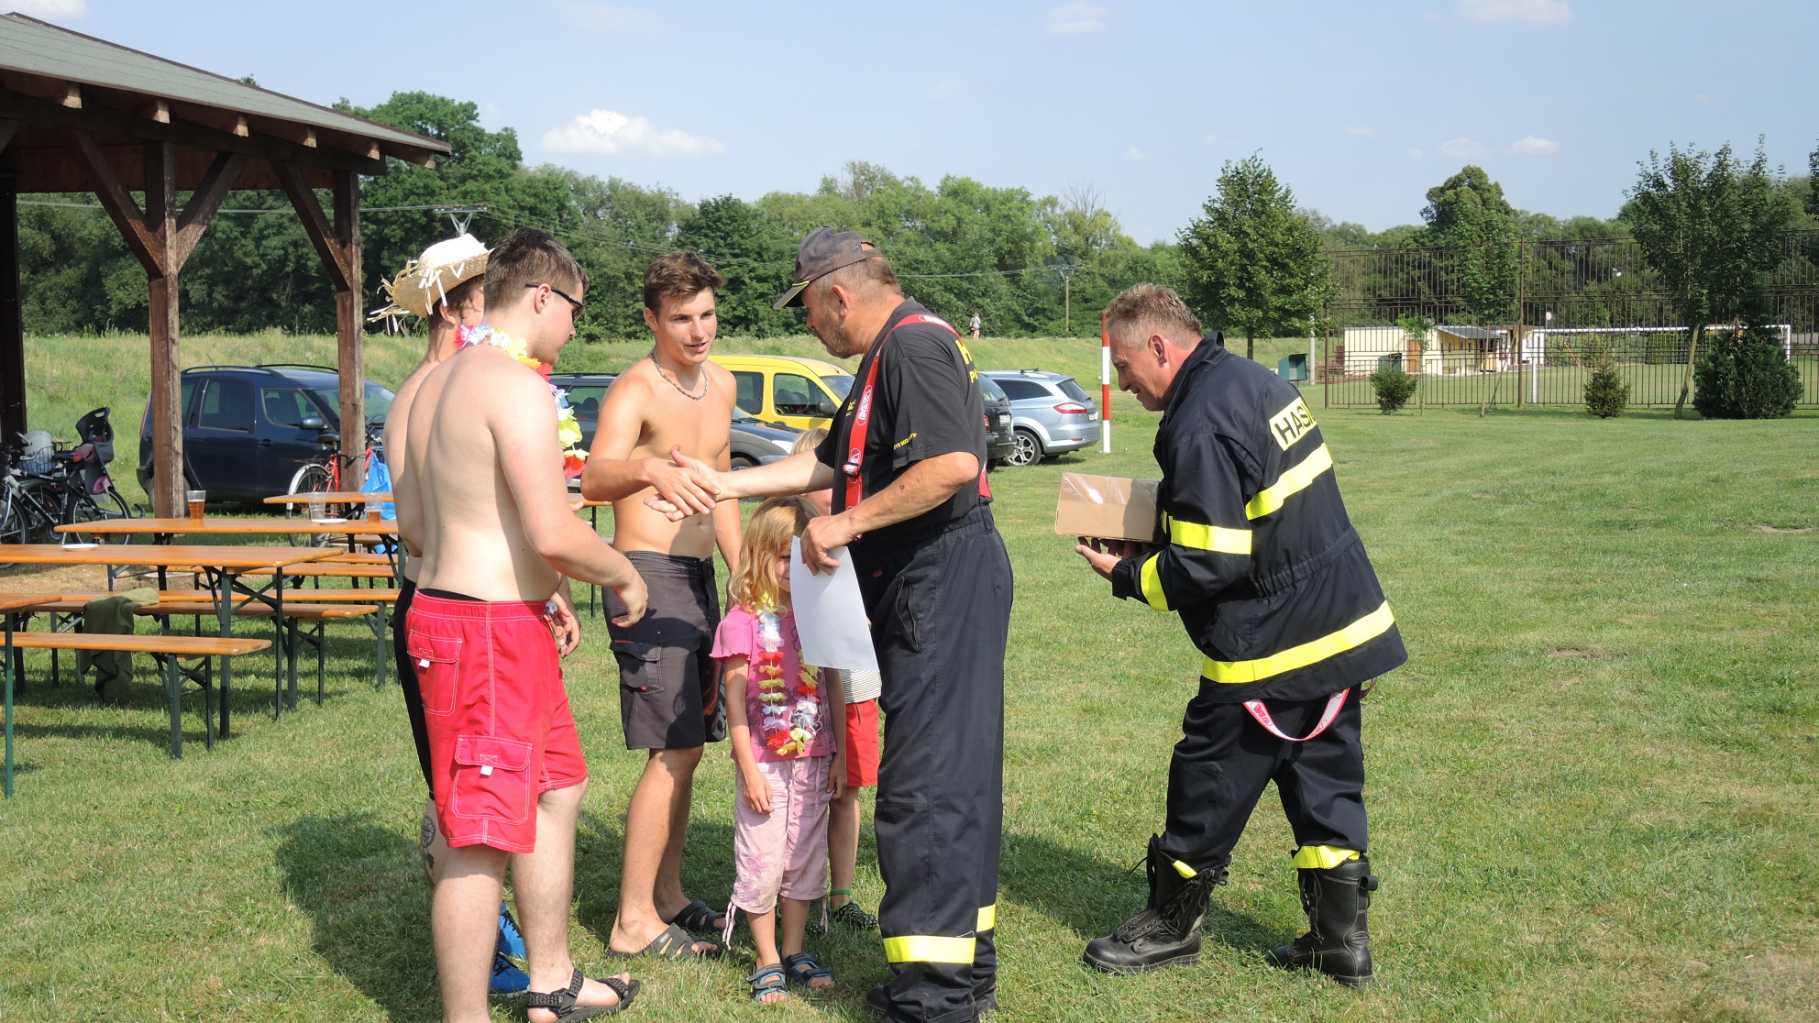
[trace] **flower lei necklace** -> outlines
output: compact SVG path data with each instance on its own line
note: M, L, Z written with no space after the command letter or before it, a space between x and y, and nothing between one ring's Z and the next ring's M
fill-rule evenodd
M783 639L780 615L774 610L757 611L756 649L751 659L752 671L757 685L764 746L775 756L789 758L806 756L813 744L820 726L820 695L818 674L812 666L802 665L793 688L783 676Z
M566 479L581 476L588 452L580 446L583 434L565 391L553 384L549 385L557 410L557 440L563 456L562 468ZM518 362L534 370L547 381L553 367L529 354L527 344L520 338L485 325L475 327L460 327L457 333L458 351L484 344L500 349Z

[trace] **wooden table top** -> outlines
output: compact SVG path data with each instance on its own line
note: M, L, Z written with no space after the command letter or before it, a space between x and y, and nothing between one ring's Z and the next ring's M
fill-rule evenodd
M389 503L394 500L392 492L358 492L336 491L334 492L300 493L274 495L263 499L263 503L269 505L308 504L311 499L317 499L327 503L352 504Z
M369 521L361 517L340 522L317 522L304 517L205 518L199 521L186 517L148 518L110 519L56 526L56 532L101 535L249 535L272 534L308 535L326 534L347 535L397 535L397 520Z
M229 569L272 569L334 557L341 552L332 548L200 545L102 544L91 546L66 546L58 544L8 544L3 551L5 561L15 564L123 565L152 567L201 566Z
M0 612L6 612L29 606L42 600L46 596L42 594L20 593L12 594L0 593Z
M47 648L154 653L170 653L185 659L219 656L239 656L268 649L271 641L265 639L149 634L112 634L17 632L14 636L14 646L23 649Z

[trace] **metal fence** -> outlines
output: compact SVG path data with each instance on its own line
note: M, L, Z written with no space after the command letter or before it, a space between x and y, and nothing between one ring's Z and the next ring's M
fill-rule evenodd
M1646 264L1634 241L1556 241L1521 242L1504 263L1488 262L1483 253L1452 249L1340 250L1332 252L1335 293L1323 312L1328 325L1314 382L1324 384L1324 403L1331 406L1375 406L1368 375L1391 362L1419 378L1416 405L1582 405L1592 358L1607 351L1630 388L1630 405L1648 407L1674 405L1683 379L1689 338L1656 274ZM1790 232L1781 239L1781 258L1766 287L1767 311L1802 382L1801 406L1819 406L1819 232ZM1435 326L1417 342L1396 321L1417 315ZM1485 295L1486 280L1513 282L1514 293Z
M1683 383L1688 332L1682 328L1597 329L1535 329L1525 332L1521 346L1489 344L1483 350L1412 350L1401 353L1336 354L1324 361L1325 404L1332 406L1375 406L1376 400L1367 375L1390 362L1417 377L1417 391L1411 405L1582 405L1595 358L1608 351L1622 380L1629 386L1629 405L1637 407L1672 407ZM1784 349L1800 376L1803 387L1801 406L1819 406L1819 332L1796 335L1784 330Z

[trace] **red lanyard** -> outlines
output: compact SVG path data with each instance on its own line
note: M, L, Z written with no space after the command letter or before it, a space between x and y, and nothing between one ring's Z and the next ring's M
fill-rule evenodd
M862 458L874 404L876 379L884 345L899 328L908 325L931 325L938 326L958 338L958 331L945 321L931 314L912 313L899 320L875 347L854 413L849 433L848 456L841 469L847 478L843 510L855 507L863 498ZM982 464L978 484L981 497L989 501L991 493Z

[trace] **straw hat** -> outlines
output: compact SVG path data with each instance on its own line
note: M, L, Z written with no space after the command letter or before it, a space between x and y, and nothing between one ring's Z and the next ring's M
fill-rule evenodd
M393 280L382 284L382 289L391 301L389 305L374 312L369 318L373 322L384 318L395 330L398 317L407 315L427 319L446 298L449 291L485 272L489 253L485 246L469 233L430 245L418 259L408 262Z

